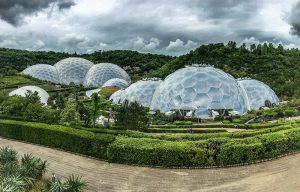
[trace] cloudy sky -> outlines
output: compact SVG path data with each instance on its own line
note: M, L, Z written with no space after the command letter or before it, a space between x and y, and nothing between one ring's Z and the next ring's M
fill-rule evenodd
M300 0L294 0L165 0L0 0L0 47L34 50L46 50L87 53L99 50L130 49L145 52L178 55L186 53L202 44L221 42L235 41L239 44L244 43L249 44L267 42L273 42L276 46L280 43L289 48L300 47Z

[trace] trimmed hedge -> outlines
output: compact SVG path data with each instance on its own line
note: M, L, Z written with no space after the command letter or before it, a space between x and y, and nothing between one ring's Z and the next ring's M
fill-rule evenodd
M256 124L207 124L189 125L151 125L151 128L162 128L166 129L171 128L208 128L228 128L247 129L256 129L269 128L279 126L284 124L282 123L266 123L260 124L254 123Z
M187 128L180 129L180 128L175 129L171 129L155 128L150 128L146 130L146 132L151 133L188 133L189 129ZM225 129L192 129L193 133L213 133L228 132Z
M101 159L107 159L107 149L108 145L114 141L115 137L110 134L95 134L91 132L76 129L57 125L51 125L40 123L24 122L20 121L6 120L0 120L0 136L7 138L24 141L37 144L44 145L50 147L57 148L76 153L92 156Z
M56 125L51 125L40 123L27 122L8 120L0 120L0 136L4 137L43 145L94 157L101 159L106 159L112 162L155 166L172 167L193 167L229 165L234 164L246 163L269 158L273 158L286 153L300 150L300 128L293 128L289 125L247 132L199 134L179 134L181 135L144 133L135 131L123 131L119 136L115 136L115 131L111 130L106 133L94 133L89 131ZM154 137L159 135L160 139Z
M216 138L209 140L191 142L187 141L174 142L162 140L145 138L137 139L139 138L118 137L115 142L108 147L108 157L111 162L127 163L132 164L151 165L167 167L179 167L183 166L188 167L203 166L214 165L214 166L235 164L252 162L258 160L276 157L283 154L297 150L300 150L300 128L295 129L285 130L279 132L261 135L250 138L240 139L220 138Z

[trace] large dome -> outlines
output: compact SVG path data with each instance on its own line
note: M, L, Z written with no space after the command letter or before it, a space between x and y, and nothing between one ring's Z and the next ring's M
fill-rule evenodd
M50 65L46 64L37 64L32 66L31 66L22 71L22 74L29 75L35 78L42 80L48 81L54 83L59 83L59 76L57 71L56 68Z
M112 94L109 99L110 100L114 103L121 103L125 100L124 99L125 90L121 89L123 90L119 90Z
M118 78L115 78L111 79L105 82L102 86L103 87L110 87L112 86L117 87L121 89L127 88L129 85L129 84L126 80Z
M125 80L129 82L130 80L130 78L126 71L117 65L109 63L102 63L92 66L86 75L84 82L84 86L89 86L100 87L106 82L111 79L116 78L124 79Z
M70 83L74 83L77 85L78 85L82 84L86 75L86 74L90 68L94 65L93 63L85 59L81 58L70 57L62 60L56 63L54 66L57 70L60 77L60 83L63 84L69 85Z
M190 66L176 71L168 76L166 78L157 88L153 96L151 106L151 110L159 110L162 112L179 109L186 110L195 110L195 115L198 117L206 117L209 109L225 109L237 111L241 114L247 113L249 107L245 93L236 80L230 75L220 70L210 66Z
M161 82L161 80L155 79L147 79L149 80L144 80L136 81L138 82L131 84L127 89L126 87L125 92L123 100L126 100L130 102L136 102L141 105L145 107L150 107L152 97L156 88Z
M266 102L266 101L270 101L271 104L276 104L277 106L280 102L280 101L275 93L270 87L263 83L257 80L251 79L241 79L237 81L239 82L239 84L243 87L247 95L249 101L250 109L258 109L261 107L265 106Z
M39 87L35 86L25 86L20 88L19 88L9 93L9 96L17 95L20 96L25 97L28 92L29 91L34 92L32 93L37 92L41 102L42 103L46 105L47 105L47 102L49 98L49 94L43 89Z

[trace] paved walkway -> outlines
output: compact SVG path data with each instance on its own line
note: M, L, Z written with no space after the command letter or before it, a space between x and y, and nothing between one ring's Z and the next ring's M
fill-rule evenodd
M26 153L31 153L48 161L50 165L47 177L54 171L58 176L63 177L73 174L82 175L89 183L89 187L88 191L134 191L159 192L163 191L180 192L191 191L198 192L241 192L245 191L258 192L300 192L300 154L293 155L276 160L248 166L230 168L214 169L164 169L140 167L117 164L111 164L106 162L79 156L48 148L4 139L0 138L0 147L5 146L11 146L21 154Z

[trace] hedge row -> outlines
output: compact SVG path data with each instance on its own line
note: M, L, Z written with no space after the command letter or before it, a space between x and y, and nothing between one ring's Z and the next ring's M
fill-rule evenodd
M187 128L182 128L172 129L168 128L170 129L156 128L150 128L146 130L146 132L151 133L188 133L189 129ZM213 133L228 132L225 129L192 129L193 133Z
M107 159L107 149L108 145L114 141L115 137L110 134L95 134L91 132L76 129L57 125L51 125L40 123L27 122L8 120L0 120L0 136L7 138L24 141L32 143L39 144L54 148L57 148L72 152L92 156L101 159Z
M132 164L151 165L170 167L181 167L210 166L246 163L267 158L271 158L300 149L300 128L289 130L284 130L279 132L262 135L250 138L242 139L219 138L215 138L202 141L190 142L185 141L175 142L155 139L143 138L137 139L139 138L118 137L115 142L108 147L108 157L110 161L115 162Z
M154 134L148 133L148 134L137 132L136 133L132 132L128 133L127 136L138 138L148 138L164 140L173 141L180 141L185 140L189 141L206 140L212 138L218 138L222 137L231 138L244 138L251 137L263 134L267 134L283 130L291 129L291 126L287 125L283 126L277 127L250 131L246 131L228 132L211 133L201 134L180 134L160 133Z
M163 129L172 128L229 128L246 129L254 129L269 128L279 126L284 124L282 123L269 123L259 124L255 123L257 124L208 124L190 125L151 125L151 128L165 128Z
M211 138L193 141L182 140L171 141L144 137L150 136L153 137L159 134L151 134L132 131L126 131L126 135L121 135L117 137L113 134L97 133L56 125L49 125L41 123L36 123L7 120L0 120L0 136L61 149L102 159L106 159L112 162L157 166L172 167L186 167L205 166L226 165L250 162L267 158L272 158L293 151L300 150L300 128L292 128L288 125L279 127L256 131L249 131L249 134L256 132L258 133L245 138L236 136L240 136L241 132L231 133L233 138L227 137L220 136L226 133L215 133L213 137L211 134L194 134L195 136L206 135L211 135ZM167 136L173 134L161 134ZM193 136L193 134L184 134L189 135ZM214 137L219 134L219 137Z

